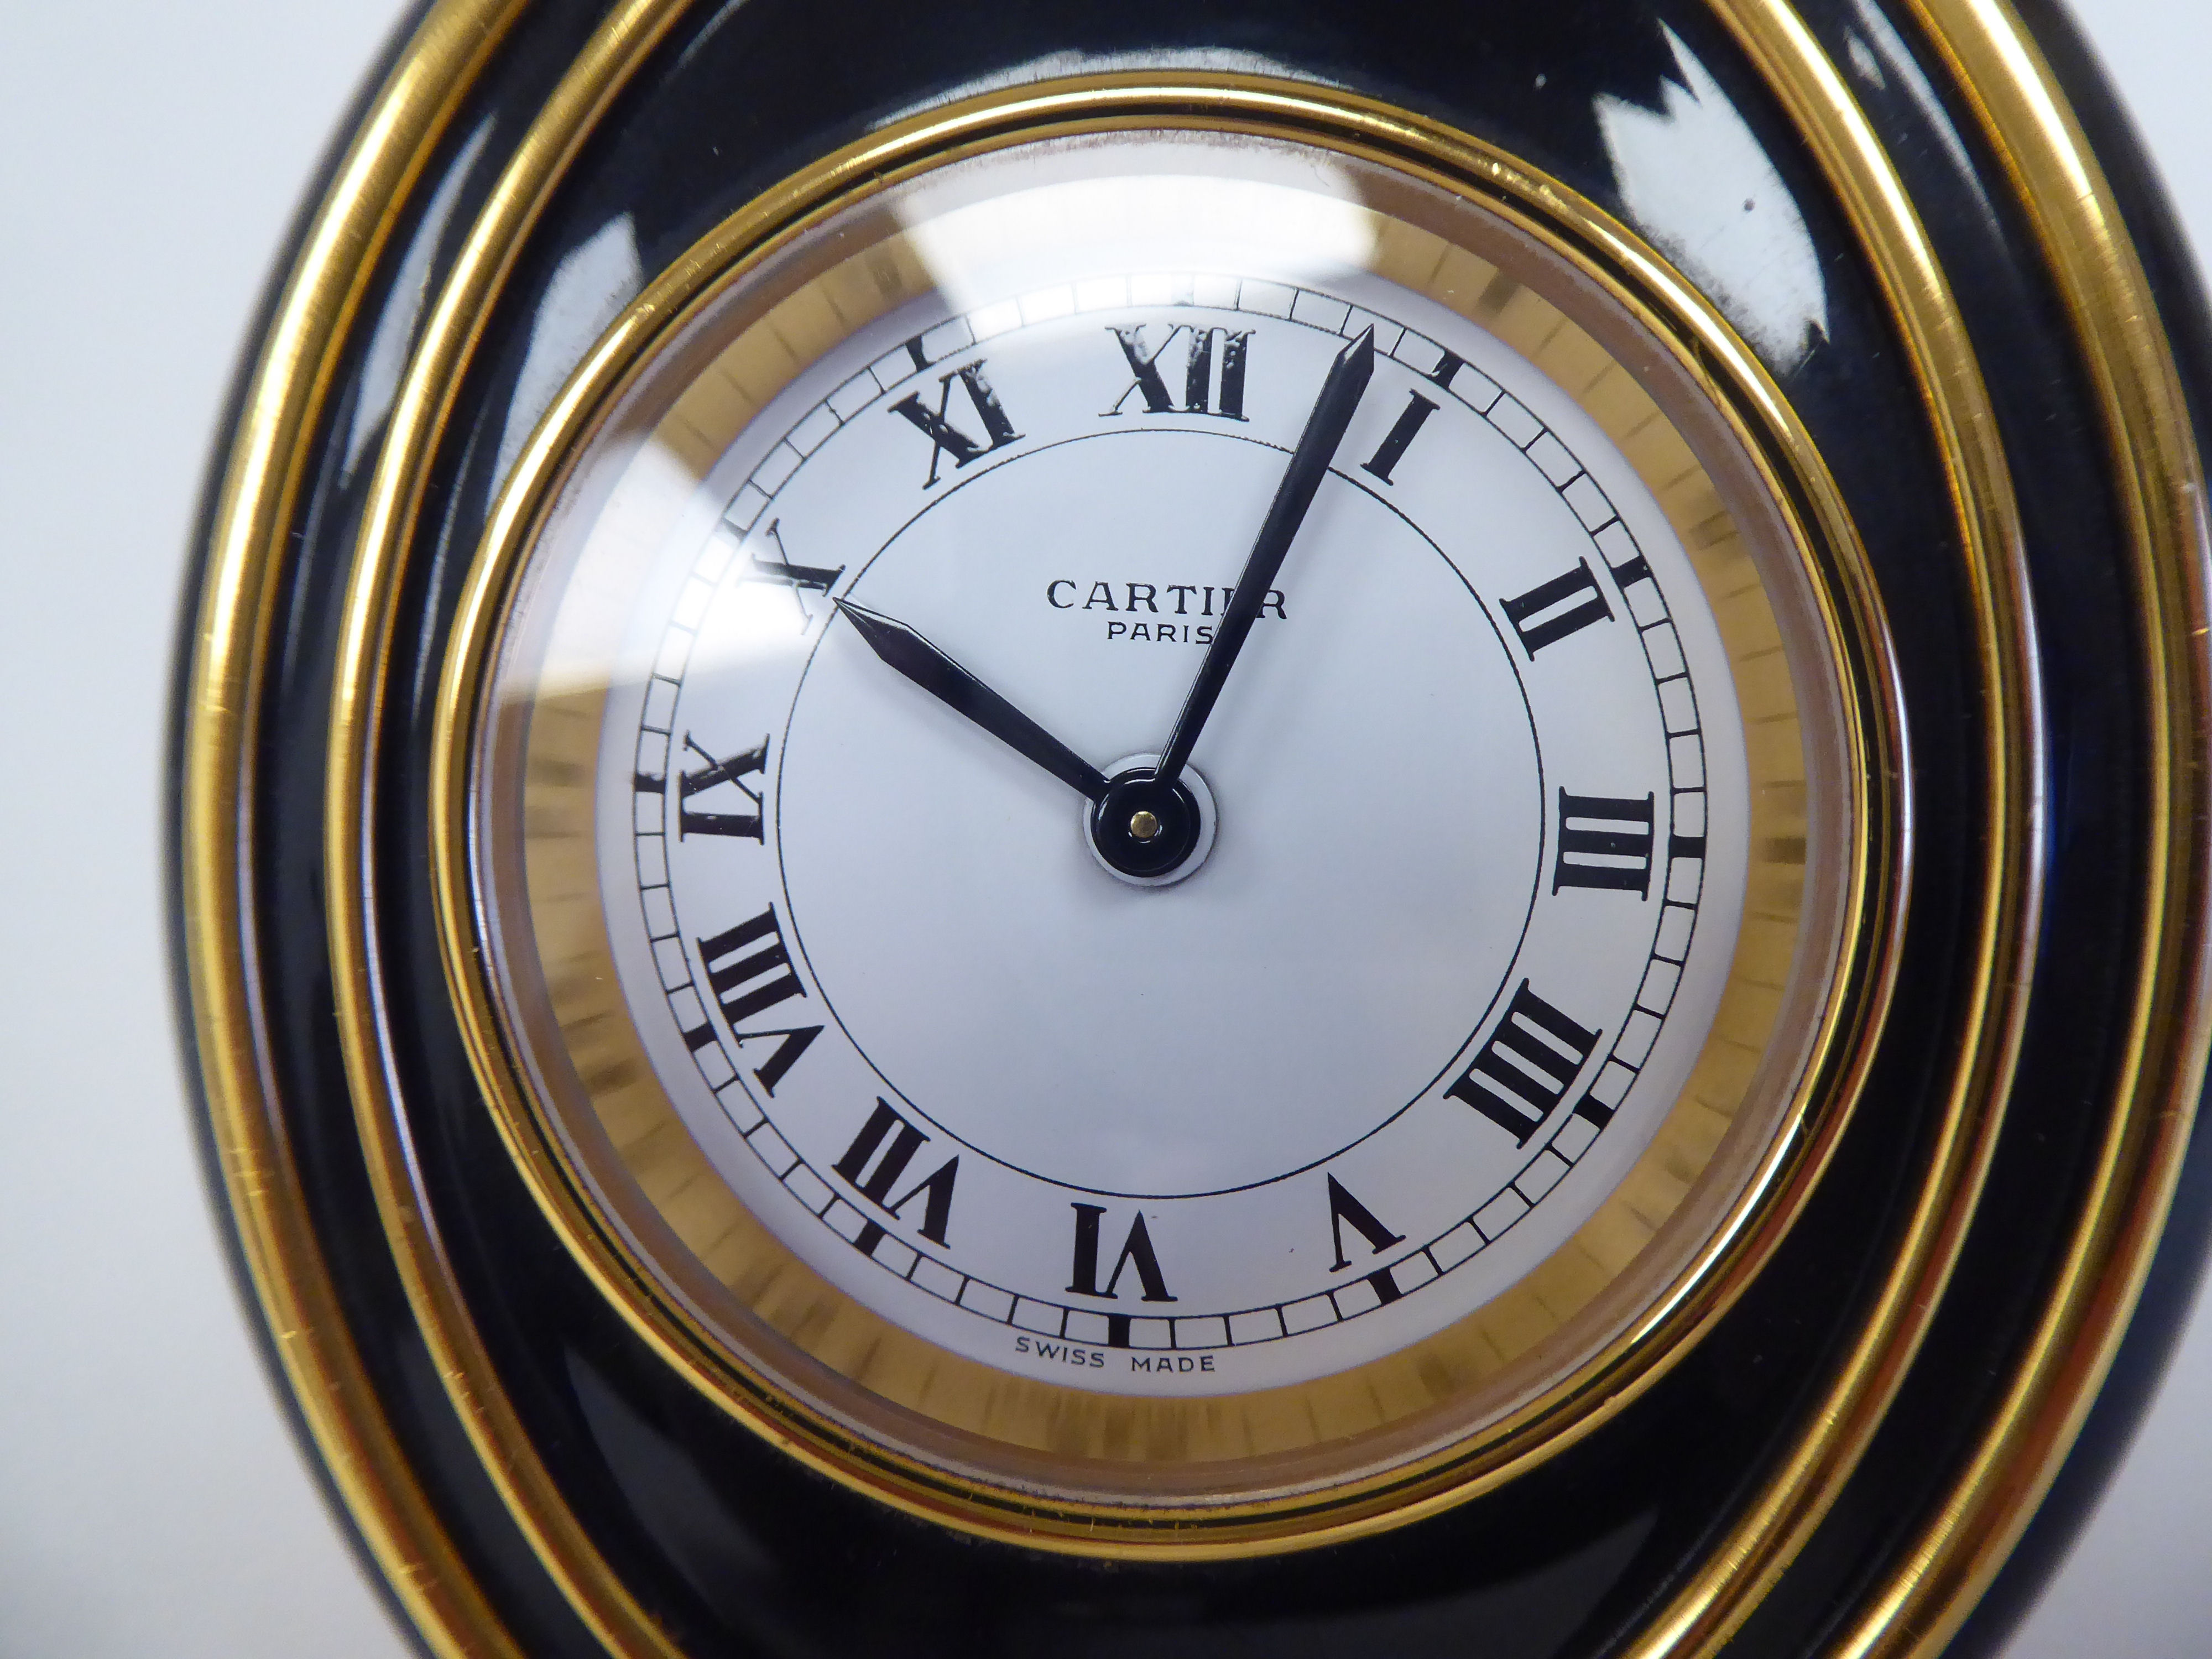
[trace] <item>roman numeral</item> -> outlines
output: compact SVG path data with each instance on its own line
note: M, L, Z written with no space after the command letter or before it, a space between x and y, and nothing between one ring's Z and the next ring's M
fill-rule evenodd
M1403 1240L1403 1236L1393 1233L1332 1175L1326 1179L1333 1240L1336 1258L1330 1270L1340 1273L1350 1265L1345 1253L1342 1230L1347 1222L1376 1254Z
M1169 1293L1141 1211L1134 1218L1103 1291L1097 1289L1103 1206L1073 1202L1076 1221L1072 1281L1067 1291L1102 1299L1114 1297L1123 1271L1133 1267L1145 1302L1172 1302L1178 1299Z
M743 1020L791 998L806 995L792 969L773 904L758 915L714 937L697 940L702 961L719 1006L732 1027Z
M1648 793L1642 799L1586 797L1573 794L1560 787L1557 795L1557 852L1551 891L1557 893L1564 886L1633 891L1648 899L1651 870L1655 796Z
M1023 434L1016 432L984 374L982 359L978 359L940 377L940 396L934 413L925 408L919 393L911 393L890 407L890 412L906 419L931 440L933 447L925 489L938 483L941 459L950 453L957 471L987 453L1018 441ZM982 423L988 441L980 443L946 417L954 382L963 386L975 413Z
M894 1200L890 1195L917 1152L931 1138L878 1097L874 1109L851 1145L833 1168L864 1197L896 1218L918 1197L925 1201L920 1235L941 1246L945 1246L959 1158L954 1156ZM883 1230L872 1221L856 1243L865 1254L872 1254Z
M793 563L789 559L780 531L780 519L770 523L762 535L775 544L775 557L764 558L757 551L750 552L748 568L738 576L742 581L774 581L787 586L800 612L802 631L814 618L804 596L807 590L826 593L843 574L846 566L833 569Z
M1194 331L1192 351L1186 366L1184 411L1209 414L1223 418L1243 421L1245 374L1251 331L1204 330ZM1220 367L1218 394L1210 409L1207 405L1206 389L1216 338L1220 342Z
M749 1032L733 1032L734 1039L739 1045L757 1040L778 1039L777 1045L765 1064L755 1069L755 1075L766 1092L773 1097L776 1085L823 1029L819 1024L798 1028L780 1028Z
M705 765L678 775L679 811L679 839L696 834L763 840L761 793L743 781L747 777L763 773L766 762L769 741L765 737L759 744L725 759L718 759L686 732L684 746L700 757ZM689 803L692 797L726 783L732 785L750 800L755 810L750 813L693 811Z
M1534 994L1525 978L1518 988L1504 1018L1465 1073L1445 1091L1449 1097L1462 1100L1510 1134L1522 1146L1544 1124L1595 1048L1600 1034L1584 1028Z
M709 988L738 1043L775 1037L778 1046L754 1074L770 1096L791 1066L820 1034L821 1025L748 1032L737 1029L742 1021L792 998L806 994L792 969L772 905L762 913L714 937L696 940ZM713 1038L711 1026L683 1034L694 1052Z
M1178 338L1188 336L1183 366L1182 412L1244 421L1244 387L1251 331L1231 331L1180 325L1170 330L1159 346L1147 352L1144 325L1109 325L1134 380L1104 415L1122 415L1132 396L1142 396L1146 413L1172 413L1176 408L1158 364ZM1218 388L1213 369L1218 341L1220 356Z
M1390 484L1394 468L1425 422L1439 405L1418 392L1409 394L1409 403L1370 459L1362 464L1362 468L1384 483ZM1456 358L1451 360L1453 368L1459 367Z
M1586 560L1578 560L1575 569L1545 582L1518 597L1502 600L1501 605L1532 660L1537 652L1596 622L1611 618L1613 615Z

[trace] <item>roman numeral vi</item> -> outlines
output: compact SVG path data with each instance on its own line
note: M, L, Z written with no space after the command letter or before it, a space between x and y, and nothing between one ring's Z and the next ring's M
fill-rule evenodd
M1172 1302L1178 1299L1169 1293L1141 1211L1134 1217L1103 1291L1097 1287L1103 1206L1073 1202L1076 1221L1072 1282L1066 1288L1072 1293L1102 1298L1114 1298L1123 1271L1133 1267L1145 1302Z

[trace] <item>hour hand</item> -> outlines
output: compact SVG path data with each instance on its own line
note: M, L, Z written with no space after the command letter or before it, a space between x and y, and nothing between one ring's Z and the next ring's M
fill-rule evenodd
M840 598L833 601L872 649L886 664L997 738L1096 803L1109 787L1104 775L915 630L902 623Z

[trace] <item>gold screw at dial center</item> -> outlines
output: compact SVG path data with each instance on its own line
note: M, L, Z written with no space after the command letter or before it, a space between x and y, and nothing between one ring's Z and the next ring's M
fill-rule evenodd
M1147 810L1139 810L1133 814L1129 822L1130 833L1138 842L1148 842L1160 832L1160 822L1155 814Z

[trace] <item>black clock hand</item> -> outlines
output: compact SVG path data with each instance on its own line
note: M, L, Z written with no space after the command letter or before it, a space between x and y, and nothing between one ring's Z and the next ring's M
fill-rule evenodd
M1332 365L1237 582L1231 602L1189 691L1154 776L1164 784L1177 780L1249 634L1372 375L1374 361L1373 331L1370 328L1340 351Z
M1095 803L1101 799L1109 785L1104 775L908 626L842 599L832 601L882 660L956 711Z

